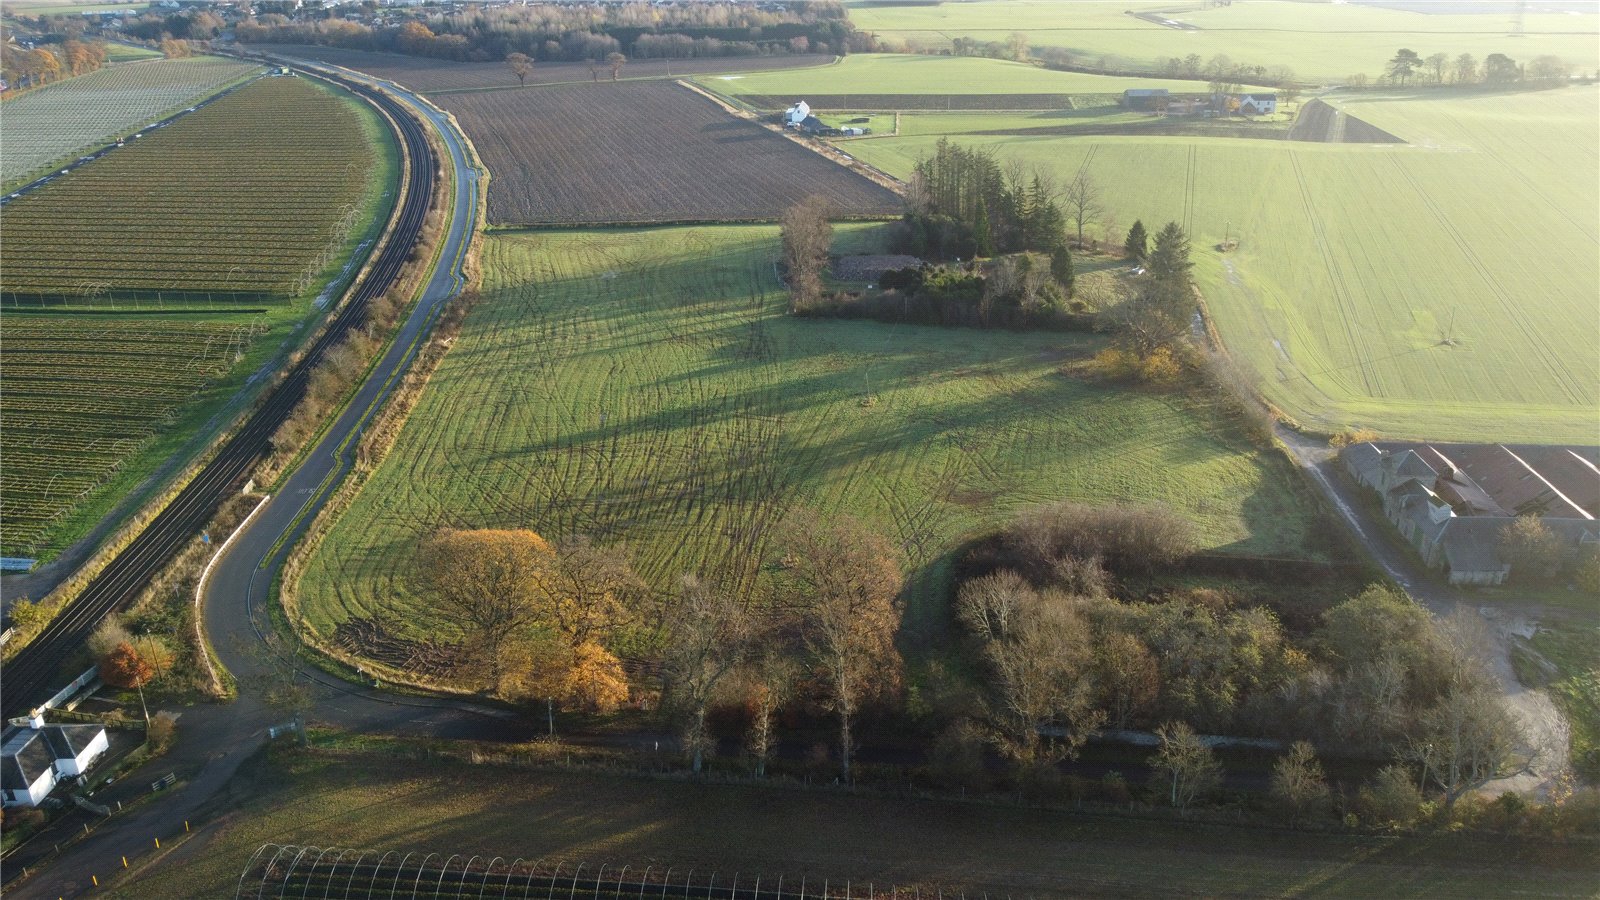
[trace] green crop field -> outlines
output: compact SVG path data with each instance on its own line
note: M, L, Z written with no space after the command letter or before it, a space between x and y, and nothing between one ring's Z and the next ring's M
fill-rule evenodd
M1164 501L1196 521L1206 547L1239 554L1301 555L1310 519L1280 458L1234 447L1214 434L1208 413L1170 397L1093 386L1057 374L1062 362L1103 346L1091 336L981 332L788 317L774 270L776 228L723 226L691 229L495 234L486 244L484 296L412 414L395 447L308 563L299 593L311 627L326 632L349 617L416 607L405 589L406 562L419 539L436 527L529 527L551 536L581 534L630 544L643 575L661 587L683 572L716 573L759 593L762 553L772 528L795 503L862 516L901 545L915 574L938 580L958 539L1032 504L1068 497L1097 501ZM932 590L911 616L934 616Z
M159 58L163 55L158 51L142 47L138 47L125 44L107 42L106 47L109 62L116 63L150 60Z
M443 761L383 753L332 751L251 759L213 812L194 820L195 837L151 868L111 884L113 896L135 898L231 896L251 855L264 843L345 847L423 855L562 861L569 873L580 864L632 870L719 872L719 883L785 883L797 891L803 878L819 896L823 881L886 897L892 884L924 896L1063 897L1173 895L1253 897L1592 897L1598 869L1590 848L1580 844L1454 835L1398 836L1311 833L1119 817L1008 805L850 795L777 786L707 783Z
M248 302L303 294L339 256L384 171L369 164L379 153L373 126L330 89L300 78L262 78L6 205L7 245L0 269L5 302L100 302L118 295L170 299L172 292L208 302Z
M97 146L133 132L148 123L190 105L257 70L255 65L229 59L205 56L172 60L162 59L115 65L36 90L5 102L0 110L0 143L6 147L0 167L0 181L9 187L86 148Z
M1025 32L1033 46L1068 48L1086 64L1147 69L1172 57L1228 55L1236 62L1266 67L1287 66L1302 76L1320 80L1337 79L1359 72L1374 78L1397 49L1407 46L1425 57L1435 52L1472 54L1480 60L1497 51L1522 61L1552 53L1585 71L1600 68L1600 21L1593 4L1570 3L1552 12L1552 4L1535 4L1523 17L1524 34L1512 39L1511 3L1483 4L1476 13L1470 3L1437 4L1450 10L1424 13L1358 5L1256 0L1215 8L1135 0L984 0L930 4L898 4L850 0L850 16L858 28L907 46L936 50L947 48L955 36L1002 42L1014 31ZM1157 13L1192 27L1176 28L1134 17L1131 12Z
M1175 92L1205 92L1205 82L1164 79L1132 78L1052 71L1026 64L983 58L872 54L854 54L833 65L730 76L703 76L697 79L716 91L737 95L782 95L802 99L807 94L1043 94L1088 95L1117 94L1131 88L1165 88Z
M1341 106L1414 145L1342 145L1184 137L1069 137L966 136L960 140L1052 169L1065 180L1084 168L1099 182L1122 231L1137 217L1152 225L1175 219L1194 236L1198 280L1227 345L1259 372L1264 393L1307 425L1330 430L1361 424L1391 435L1435 439L1593 443L1600 389L1592 343L1600 322L1593 286L1600 281L1600 251L1593 211L1600 200L1600 106L1594 86L1540 92L1406 97L1357 96ZM918 134L917 113L901 118L902 137L852 141L851 153L894 174L905 175L938 137ZM1242 243L1226 256L1214 248L1227 234Z
M256 376L304 337L310 318L326 307L325 286L350 274L350 255L386 221L398 169L396 149L374 112L355 100L293 77L261 80L6 207L6 249L0 268L8 292L25 276L63 292L8 306L0 331L5 343L0 408L0 454L5 458L0 548L9 554L48 558L91 530L116 505L154 489L151 477L192 456L227 413L238 410L268 379ZM319 260L325 246L336 250L306 289L254 305L226 291L230 279L258 279L282 258L303 266ZM127 298L127 288L163 285L188 291ZM347 203L358 212L348 225L341 210Z

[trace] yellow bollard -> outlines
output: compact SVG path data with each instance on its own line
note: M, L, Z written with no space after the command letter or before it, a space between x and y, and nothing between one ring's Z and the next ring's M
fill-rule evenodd
M155 846L156 850L160 848L160 844L159 839L158 837L154 839Z
M91 875L92 882L95 887L98 887L98 881L97 876Z
M188 820L185 820L185 829L186 833L190 833L190 828Z
M128 868L128 864L126 856L121 856L122 864L125 869Z

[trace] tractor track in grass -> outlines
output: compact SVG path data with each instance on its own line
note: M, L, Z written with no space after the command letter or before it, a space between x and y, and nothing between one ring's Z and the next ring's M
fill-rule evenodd
M1291 151L1289 155L1304 213L1313 231L1313 236L1331 283L1333 298L1349 344L1356 357L1358 370L1368 396L1380 396L1372 369L1372 355L1361 332L1361 327L1351 303L1349 288L1333 258L1330 245L1310 195L1308 184L1296 153Z
M1538 336L1522 308L1508 293L1437 203L1419 184L1398 158L1391 156L1390 161L1407 185L1420 197L1443 232L1448 235L1510 320L1534 352L1554 383L1559 384L1562 390L1575 405L1583 403L1583 390L1573 384L1570 373L1561 365L1561 361Z
M1183 210L1183 224L1184 232L1192 238L1194 234L1193 227L1193 213L1196 182L1198 147L1193 144L1188 145L1185 187L1185 194Z

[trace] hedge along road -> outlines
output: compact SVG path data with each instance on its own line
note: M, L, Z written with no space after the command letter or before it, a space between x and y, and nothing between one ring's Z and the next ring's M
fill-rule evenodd
M173 770L187 784L176 793L112 818L23 883L5 886L7 897L70 897L97 890L93 878L103 881L122 871L123 856L136 868L154 851L153 839L180 836L227 784L242 762L267 741L267 728L287 717L262 702L257 684L271 670L259 653L269 590L288 550L352 465L356 440L377 411L449 299L463 288L462 262L474 231L481 195L478 172L468 163L461 139L444 117L411 93L384 84L384 89L432 127L447 146L454 175L454 196L450 220L436 264L417 303L356 395L297 469L236 538L214 566L203 599L203 624L218 658L240 683L240 696L234 703L197 705L181 712L176 746L169 753L100 796L110 803L125 785L130 799L143 794L147 781ZM302 672L313 684L318 699L310 717L349 728L462 738L531 738L532 726L502 715L450 701L387 695L319 673ZM6 876L15 877L28 862L20 856L8 860ZM340 76L377 86L377 81L340 71Z

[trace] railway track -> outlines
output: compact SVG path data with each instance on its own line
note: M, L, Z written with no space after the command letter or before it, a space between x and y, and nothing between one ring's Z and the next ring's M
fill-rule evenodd
M270 439L306 392L311 372L327 351L364 323L368 304L391 287L419 241L438 174L438 162L420 124L399 101L356 81L318 74L382 109L396 129L412 165L399 212L389 239L348 301L282 381L194 479L87 586L28 646L0 671L0 712L6 718L20 716L48 697L60 669L107 615L127 605L204 525L228 495L238 489L269 446Z

